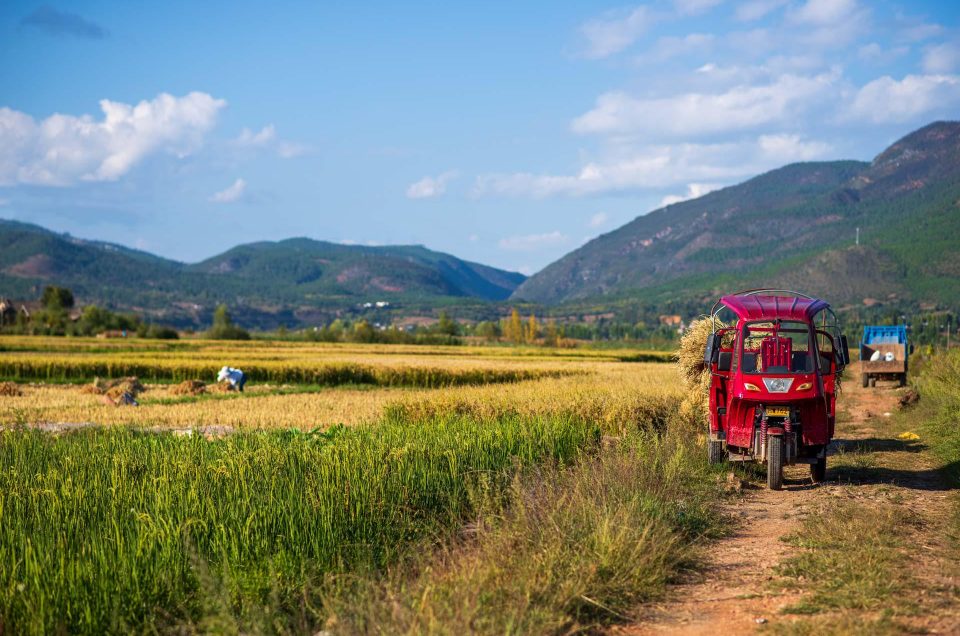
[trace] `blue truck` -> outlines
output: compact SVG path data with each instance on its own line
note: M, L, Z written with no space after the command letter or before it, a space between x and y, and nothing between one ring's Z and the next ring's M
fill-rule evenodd
M908 360L911 348L908 342L906 325L894 326L865 326L860 344L860 358L862 382L863 387L875 387L877 380L892 380L898 382L899 386L904 386L907 380Z

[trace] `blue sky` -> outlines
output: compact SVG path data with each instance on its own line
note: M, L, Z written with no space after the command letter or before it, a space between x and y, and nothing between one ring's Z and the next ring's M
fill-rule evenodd
M242 242L299 236L367 244L419 243L479 262L532 273L589 239L669 202L698 195L789 162L841 158L869 159L898 137L934 119L960 119L960 2L833 0L683 0L625 4L526 2L453 3L267 2L6 2L0 5L0 216L32 222L83 237L105 239L186 261L200 260Z

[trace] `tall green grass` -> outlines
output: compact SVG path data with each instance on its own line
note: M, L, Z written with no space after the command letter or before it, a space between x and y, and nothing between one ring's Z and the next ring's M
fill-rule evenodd
M413 423L391 419L376 426L311 435L294 432L237 434L220 440L139 433L120 429L93 430L57 436L31 431L0 432L0 631L16 633L166 631L178 625L203 625L206 616L224 613L244 623L271 607L273 630L306 630L314 613L303 593L332 572L368 571L394 562L411 546L443 536L464 519L478 486L502 481L517 468L550 460L568 462L599 440L599 429L579 421L557 419L478 421L461 417Z
M960 350L955 349L947 353L941 353L923 361L920 373L916 381L920 396L920 403L916 408L918 418L923 420L923 441L928 444L944 464L945 471L955 484L960 483L960 410Z

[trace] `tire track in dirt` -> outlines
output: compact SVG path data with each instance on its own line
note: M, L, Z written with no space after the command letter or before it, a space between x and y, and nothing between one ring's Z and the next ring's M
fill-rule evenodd
M735 519L733 534L708 546L704 568L671 587L664 601L647 604L635 611L636 623L612 628L609 633L621 635L672 634L749 634L769 625L805 619L781 613L786 606L796 604L798 595L773 592L771 582L778 578L774 567L798 551L780 539L798 530L803 518L831 499L838 498L868 506L895 503L908 506L915 512L919 522L908 530L912 575L918 583L911 599L920 611L897 622L921 633L960 633L960 613L958 609L956 552L948 537L956 500L933 457L920 442L899 440L896 435L903 430L892 425L902 391L890 384L864 389L848 381L839 400L840 415L828 465L827 481L820 485L812 484L806 464L785 468L784 491L776 492L760 487L748 487L742 499L726 505L726 512ZM836 466L838 454L855 453L861 464ZM860 377L855 372L846 377Z

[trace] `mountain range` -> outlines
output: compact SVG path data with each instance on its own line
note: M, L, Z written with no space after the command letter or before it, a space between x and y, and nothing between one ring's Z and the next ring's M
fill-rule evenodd
M463 260L419 246L370 247L338 244L303 238L245 244L198 263L186 264L105 242L85 240L53 232L32 224L0 220L0 295L16 298L36 298L44 285L55 284L71 288L82 302L103 304L115 308L143 312L157 319L181 325L205 324L214 306L223 301L235 309L241 322L256 325L294 324L325 319L340 309L377 301L424 307L460 302L505 300L526 276Z
M872 162L840 161L792 164L704 196L657 209L587 243L526 280L513 294L513 299L552 305L576 303L608 304L629 300L656 303L673 299L714 298L735 288L768 287L799 289L841 303L858 304L889 300L918 304L957 303L960 298L960 122L938 122L911 133L882 152Z
M280 324L313 324L370 302L383 301L402 305L405 313L429 312L440 306L470 307L474 314L497 315L512 303L534 303L557 315L641 305L691 313L735 288L762 287L793 288L830 299L835 306L892 303L906 307L960 306L960 122L936 122L911 133L882 152L871 162L839 161L792 164L698 198L662 207L587 243L530 277L467 261L420 246L370 247L338 244L304 238L241 245L199 263L185 264L110 243L79 239L26 223L0 220L0 296L35 299L45 284L69 286L81 300L144 313L155 319L182 326L206 324L216 303L228 302L242 325L271 327Z

